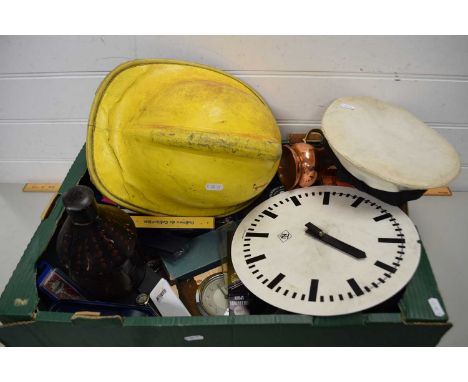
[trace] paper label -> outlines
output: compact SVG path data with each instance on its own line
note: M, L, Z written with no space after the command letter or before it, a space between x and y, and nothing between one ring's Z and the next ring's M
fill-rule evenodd
M222 184L211 183L207 183L205 186L206 190L209 191L222 191L224 189L224 185Z
M440 317L444 316L445 314L445 312L437 298L429 298L428 301L429 305L430 305L433 312L435 316Z
M342 103L341 105L340 103L340 107L345 109L354 110L355 110L355 107L351 105L344 103Z
M187 309L172 289L168 281L162 278L156 285L150 293L150 297L153 302L160 313L163 317L186 316L191 316Z
M165 217L145 216L131 216L137 228L166 228L171 229L178 228L187 229L185 228L194 229L214 229L214 217L171 217L163 216Z

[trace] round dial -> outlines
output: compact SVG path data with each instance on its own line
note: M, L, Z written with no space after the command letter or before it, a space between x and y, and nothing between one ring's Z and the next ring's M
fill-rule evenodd
M243 283L250 291L268 303L288 311L305 314L326 316L352 313L372 307L390 298L404 287L416 270L420 256L420 240L415 227L407 215L397 207L392 206L352 188L332 186L315 186L281 193L260 204L247 215L237 229L232 242L232 261L236 272Z
M228 292L224 278L224 273L216 273L206 278L200 285L196 293L196 302L200 311L203 315L216 316L220 316L225 314L228 308Z

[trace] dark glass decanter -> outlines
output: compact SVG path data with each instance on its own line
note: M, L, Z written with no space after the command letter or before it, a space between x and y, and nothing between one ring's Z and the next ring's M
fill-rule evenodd
M124 296L135 290L144 277L144 263L136 248L136 228L131 218L124 212L115 207L97 204L92 190L85 186L75 186L64 193L62 200L68 215L59 233L57 240L57 252L59 261L69 274L71 278L82 290L88 299L109 300L114 300Z

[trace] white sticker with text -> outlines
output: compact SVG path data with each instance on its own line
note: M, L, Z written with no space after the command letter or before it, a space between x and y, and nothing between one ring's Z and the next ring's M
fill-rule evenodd
M445 312L437 298L429 298L428 301L429 305L430 305L433 312L435 316L440 317L444 316L445 314Z
M355 110L355 107L351 105L344 103L342 103L341 105L340 103L340 107L345 109L354 110Z
M211 191L222 191L224 189L224 185L222 184L211 183L207 183L205 186L206 190Z
M182 302L172 289L170 285L166 279L162 278L156 285L150 293L150 297L160 314L164 317L187 316L191 316L191 315L186 308Z
M188 336L184 337L184 340L189 342L194 341L200 341L204 340L204 336L200 335L191 335L193 336Z

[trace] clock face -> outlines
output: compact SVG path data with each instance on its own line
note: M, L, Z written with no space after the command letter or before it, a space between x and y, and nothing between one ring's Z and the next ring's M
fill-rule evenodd
M236 272L243 283L251 292L268 303L282 309L298 313L322 316L348 314L372 307L390 298L403 288L415 272L420 258L420 240L415 227L407 215L398 208L387 204L367 194L351 188L331 186L318 186L298 189L276 195L254 208L244 219L237 229L232 242L232 261Z
M217 273L210 276L202 282L196 293L196 302L202 315L219 316L224 315L228 307L228 301L227 297L228 293L225 281L225 277L223 273Z

